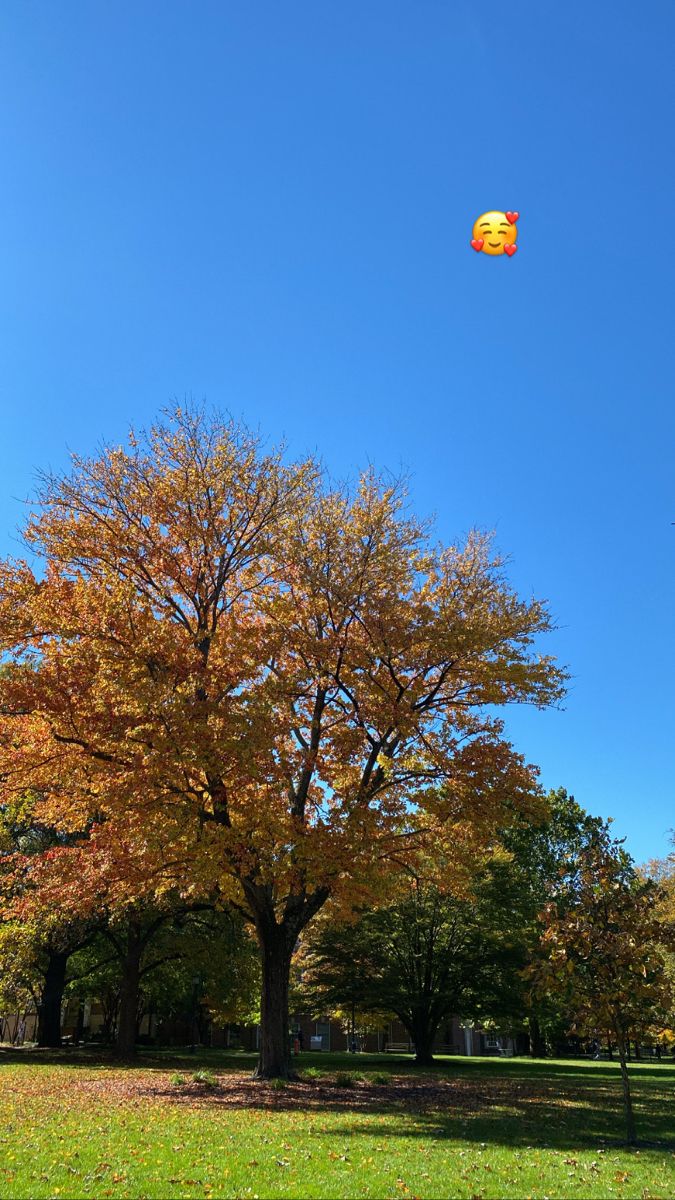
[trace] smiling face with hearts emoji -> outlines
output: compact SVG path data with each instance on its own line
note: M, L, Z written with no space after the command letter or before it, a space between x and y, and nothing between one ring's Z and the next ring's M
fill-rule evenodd
M506 254L509 258L513 256L517 249L516 241L517 235L516 224L520 213L511 211L506 212L490 211L481 215L474 224L471 245L474 250L493 256Z

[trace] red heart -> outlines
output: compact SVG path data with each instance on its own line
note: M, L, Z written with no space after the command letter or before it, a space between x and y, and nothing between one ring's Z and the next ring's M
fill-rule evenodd
M510 257L517 252L517 246L514 242L514 244L504 244L504 252Z
M507 211L505 214L507 220L510 224L514 224L518 221L520 213L518 212Z
M480 238L478 239L472 239L470 244L475 251L481 251L484 244L484 239Z

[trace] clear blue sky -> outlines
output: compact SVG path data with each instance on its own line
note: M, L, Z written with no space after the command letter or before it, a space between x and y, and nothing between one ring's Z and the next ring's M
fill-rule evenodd
M416 508L436 512L440 535L449 540L473 525L494 529L517 587L548 598L561 628L549 642L575 675L565 712L512 714L508 729L549 786L565 785L591 811L611 815L637 858L664 853L674 818L675 500L672 331L675 305L674 3L520 1L517 5L393 0L275 2L4 0L0 17L0 552L8 552L35 467L64 464L67 445L86 452L187 394L233 411L299 453L316 448L334 473L352 472L369 461L410 472ZM468 247L474 218L489 208L520 210L519 251L512 259L478 256Z

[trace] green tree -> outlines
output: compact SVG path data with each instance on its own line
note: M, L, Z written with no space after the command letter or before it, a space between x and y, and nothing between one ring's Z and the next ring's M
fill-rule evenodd
M501 868L500 886L510 893L520 935L526 944L525 958L531 965L541 953L541 914L554 889L560 894L560 885L574 870L579 853L601 830L603 823L601 818L590 816L563 787L548 792L546 810L539 821L525 822L516 818L500 832L500 841L511 857L506 867ZM533 1057L542 1057L566 1036L570 1022L561 997L544 996L528 985L524 977L520 1006L530 1040L530 1052Z
M197 1009L226 1021L246 1020L255 1014L255 994L260 985L256 949L239 914L200 907L191 910L175 905L162 910L133 907L102 926L95 942L73 958L74 980L67 992L103 1002L108 1036L115 1039L118 1052L126 1058L134 1055L138 1026L145 1012L164 1019L192 1017Z
M522 996L521 973L525 963L525 941L519 930L515 890L505 886L507 874L487 868L474 883L470 896L458 897L443 891L434 882L412 874L401 887L401 896L393 903L362 913L355 923L345 924L342 920L317 922L306 940L299 962L305 1000L313 1010L345 1009L394 1013L405 1027L415 1047L416 1061L423 1066L433 1062L432 1048L440 1025L452 1014L475 1018L500 1016L505 1019L517 1016Z

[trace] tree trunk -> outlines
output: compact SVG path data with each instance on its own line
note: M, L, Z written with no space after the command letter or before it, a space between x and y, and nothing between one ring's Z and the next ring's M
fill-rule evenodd
M538 1018L534 1015L530 1015L529 1022L529 1035L530 1057L541 1058L546 1057L546 1045Z
M69 956L68 952L49 952L48 962L45 974L45 980L41 995L38 1014L38 1043L39 1047L54 1048L61 1047L61 1015L67 965Z
M261 955L262 983L259 1057L254 1079L292 1078L288 996L291 960L300 933L328 899L330 893L327 888L319 888L311 893L301 891L287 897L281 921L277 920L278 905L275 901L272 886L250 878L242 881L247 901L254 921Z
M627 1063L626 1043L622 1032L617 1031L617 1045L620 1064L623 1094L623 1102L628 1144L633 1145L637 1143L636 1133Z
M430 1066L434 1064L434 1059L432 1050L433 1042L433 1036L420 1037L419 1034L415 1039L415 1063L420 1066Z
M415 1046L415 1064L422 1066L429 1066L434 1064L433 1045L440 1022L436 1022L426 1013L409 1023L405 1022L409 1035Z
M126 952L123 964L123 973L121 986L116 1048L119 1056L125 1058L135 1057L141 970L140 966L142 950L142 941L140 931L135 925L131 924L127 935Z
M81 998L78 1004L78 1011L75 1034L74 1037L74 1044L78 1046L83 1039L85 1001Z
M262 963L262 986L259 1058L254 1077L261 1079L278 1078L291 1078L291 1064L289 1027L289 1005L288 996L291 960L295 942L282 925L266 926L263 932L258 926L258 935L261 947Z
M112 1045L115 1039L114 1032L117 1022L117 1016L119 1008L119 993L109 988L102 996L103 1022L101 1028L101 1034L104 1044L108 1045Z

